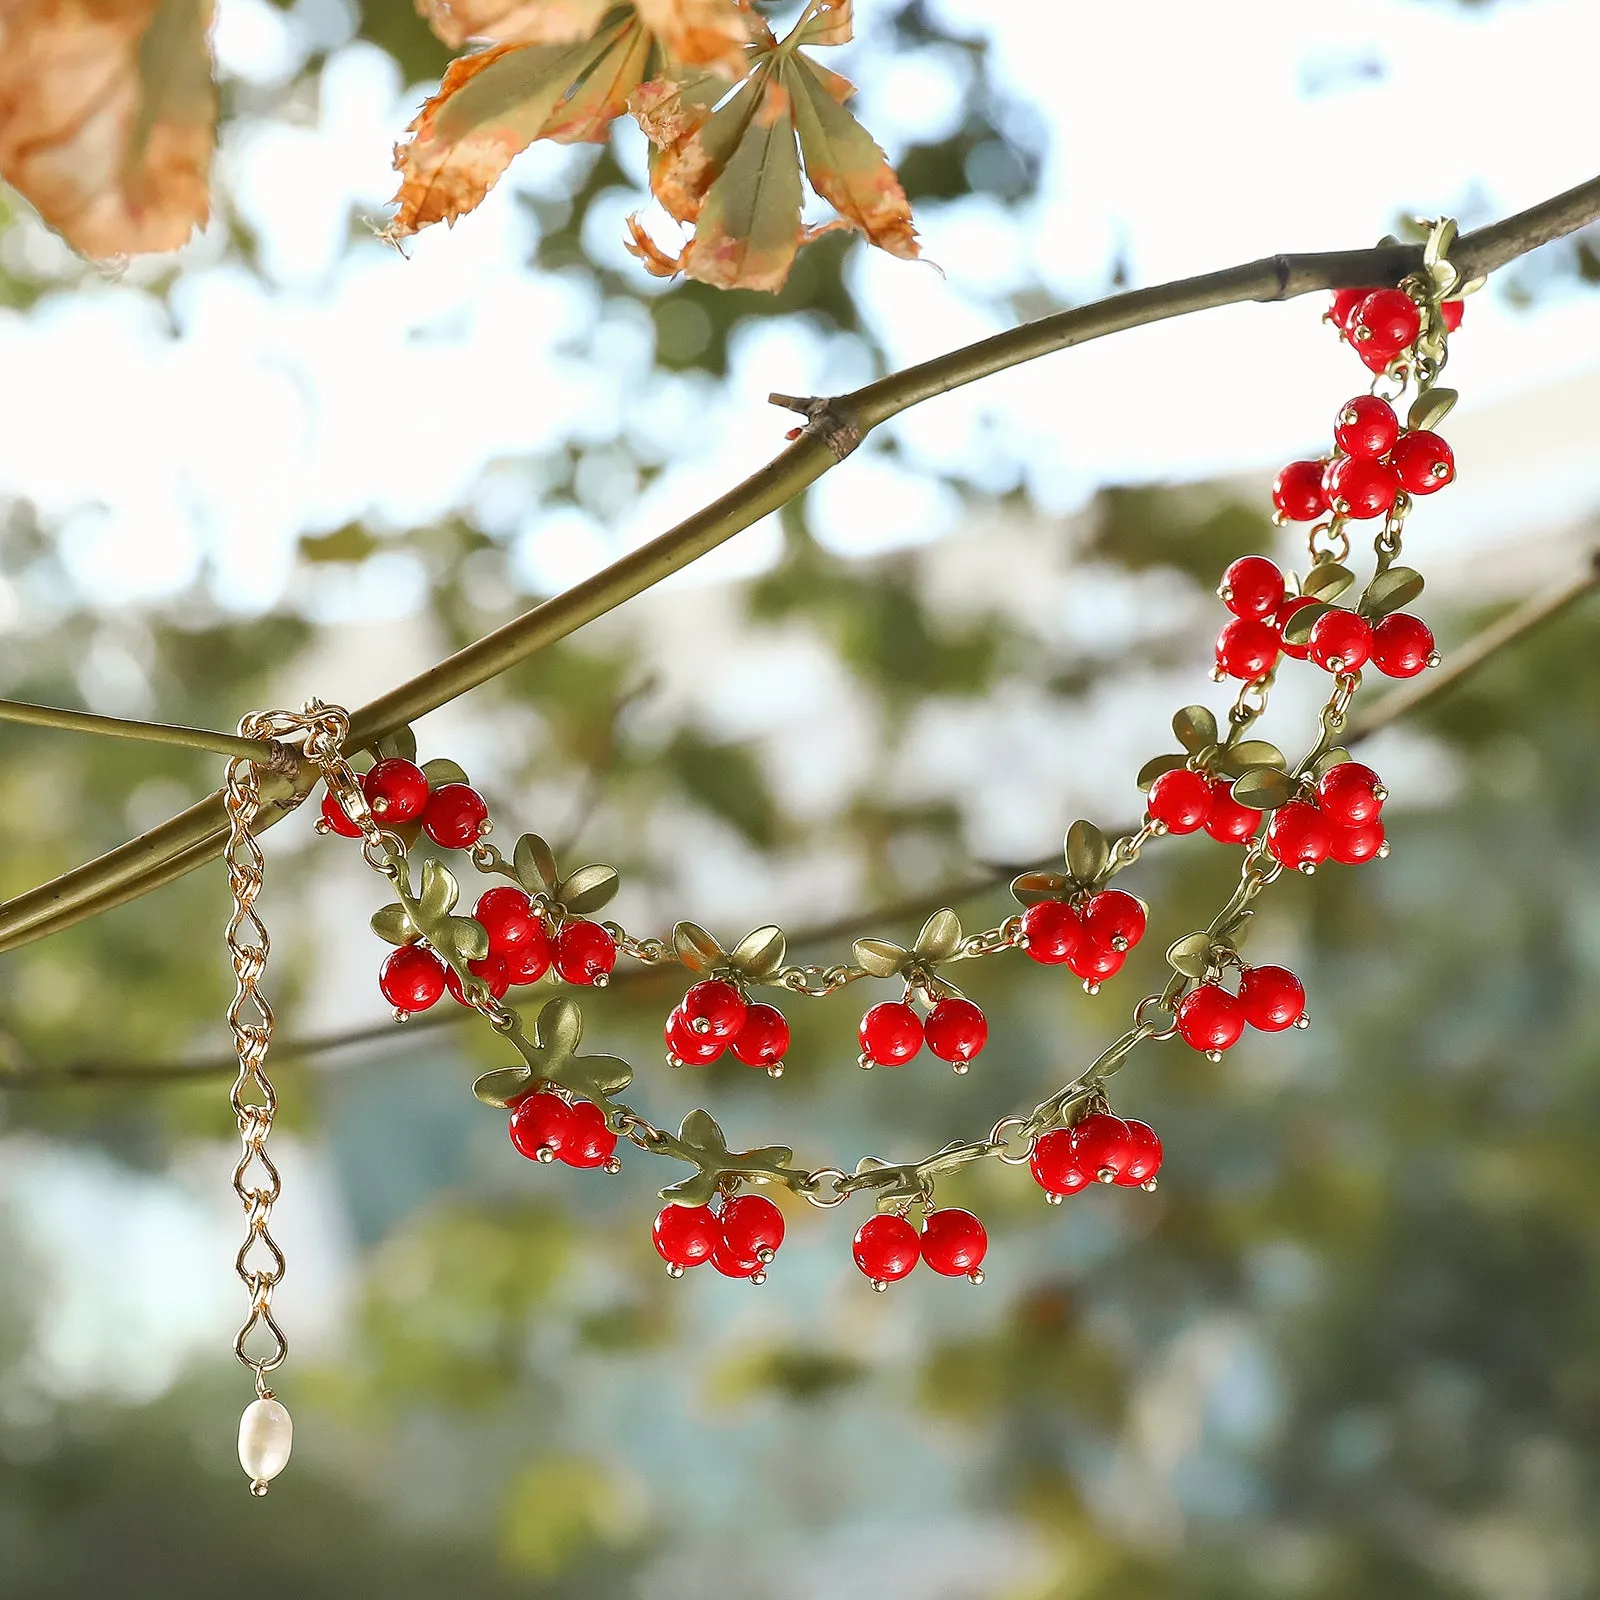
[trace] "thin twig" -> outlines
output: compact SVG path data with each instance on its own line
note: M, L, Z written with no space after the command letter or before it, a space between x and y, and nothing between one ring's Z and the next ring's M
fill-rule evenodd
M354 713L351 747L367 745L470 691L654 585L790 501L839 462L841 438L860 439L882 422L925 400L1047 354L1141 325L1232 303L1278 301L1329 288L1396 283L1422 265L1421 246L1383 245L1372 249L1272 256L1210 274L1126 293L1044 318L889 376L822 405L823 432L811 428L767 465L701 511L594 575L518 617ZM149 892L219 855L227 835L220 796L214 795L138 838L0 906L0 952L18 947ZM1600 176L1511 217L1460 237L1449 257L1465 278L1477 277L1600 218ZM295 808L314 785L315 774L303 769L297 779L264 779L261 828Z
M228 757L243 757L259 763L269 762L280 752L268 742L210 730L114 717L11 700L0 700L0 721L194 749Z
M1594 550L1577 577L1523 603L1450 652L1447 662L1408 688L1389 693L1351 720L1347 742L1356 744L1447 694L1499 653L1513 645L1600 586L1600 549ZM924 916L943 906L958 907L997 890L1020 872L1058 867L1058 854L1033 862L990 866L981 874L865 912L853 913L791 933L790 948L805 949L869 927L883 929ZM128 1086L195 1081L224 1076L238 1069L232 1054L182 1063L126 1063L83 1061L53 1067L41 1065L7 1066L0 1062L0 1088L34 1089L117 1082ZM300 1039L286 1039L274 1045L275 1058L285 1062L397 1037L395 1023L387 1021ZM472 1014L462 1008L411 1018L399 1040L467 1021ZM612 988L632 987L666 979L673 969L641 967L615 973ZM1133 832L1131 822L1113 833Z

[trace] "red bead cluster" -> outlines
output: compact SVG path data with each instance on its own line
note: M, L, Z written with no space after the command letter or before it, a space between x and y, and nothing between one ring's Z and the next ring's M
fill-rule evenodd
M509 1122L509 1136L516 1149L527 1158L547 1164L556 1160L577 1168L603 1167L613 1172L621 1169L615 1153L619 1136L608 1126L604 1112L592 1102L580 1100L569 1101L553 1091L543 1090L525 1096L512 1107Z
M921 1260L937 1274L950 1277L965 1276L974 1284L984 1281L981 1266L989 1243L985 1227L975 1215L959 1207L928 1211L920 1233L906 1216L887 1212L874 1215L859 1228L853 1240L854 1262L876 1290L883 1291L889 1283L906 1277Z
M1292 972L1277 966L1242 968L1237 996L1215 982L1203 983L1185 995L1176 1008L1177 1033L1194 1048L1216 1061L1241 1038L1246 1025L1273 1033L1293 1026L1306 1027L1304 988Z
M669 1015L663 1030L670 1066L710 1064L729 1050L744 1064L766 1070L773 1078L783 1075L783 1059L790 1043L790 1027L782 1012L772 1005L750 1002L741 984L724 979L706 979L691 986L680 1003Z
M784 1218L778 1207L763 1196L748 1194L726 1199L719 1212L707 1206L666 1205L655 1218L651 1237L671 1276L680 1277L685 1270L708 1262L723 1276L748 1280L758 1285L765 1282L765 1268L774 1258L784 1238Z
M1230 565L1218 592L1236 618L1221 629L1216 644L1217 675L1254 680L1275 669L1280 654L1314 663L1331 673L1355 672L1370 662L1388 677L1411 677L1437 662L1432 632L1420 618L1398 611L1373 624L1354 610L1334 606L1316 619L1305 644L1286 639L1285 631L1299 610L1318 603L1313 595L1288 596L1281 570L1266 557L1248 555ZM1163 776L1180 780L1169 786L1174 821L1156 814L1173 832L1189 832L1206 822L1196 785L1175 772Z
M1119 973L1127 953L1141 941L1147 922L1147 906L1135 896L1120 890L1106 889L1075 902L1055 900L1040 901L1028 907L1021 919L1021 947L1032 960L1047 965L1064 964L1083 981L1086 991L1097 993L1101 981Z
M1234 800L1229 782L1186 767L1161 774L1149 787L1147 806L1149 818L1171 834L1188 834L1203 828L1214 839L1227 844L1247 844L1259 827L1263 814Z
M1375 771L1362 763L1349 761L1330 768L1305 798L1295 800L1273 812L1266 834L1267 851L1282 864L1309 874L1329 858L1344 865L1357 865L1389 853L1380 813L1388 793Z
M391 828L419 820L423 831L442 848L467 849L488 831L488 808L481 795L467 783L445 783L434 789L422 768L407 759L389 758L379 762L360 780L369 808L380 826ZM352 838L361 836L361 828L349 818L333 792L327 792L323 800L318 830Z
M1030 1171L1052 1205L1095 1182L1154 1190L1163 1155L1162 1144L1154 1130L1145 1123L1100 1112L1083 1117L1074 1127L1045 1133L1035 1141L1029 1159Z
M858 1030L860 1066L899 1066L911 1060L925 1044L934 1056L953 1065L957 1073L965 1073L988 1039L988 1022L981 1008L964 997L952 995L937 999L924 1020L907 1000L881 1002L871 1007L861 1019Z

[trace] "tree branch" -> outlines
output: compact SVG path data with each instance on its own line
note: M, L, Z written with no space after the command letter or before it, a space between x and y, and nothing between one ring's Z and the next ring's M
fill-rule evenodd
M819 407L820 433L811 425L776 459L700 512L576 586L539 605L354 713L351 745L365 746L468 692L662 580L788 502L840 461L840 440L858 440L886 420L916 404L1041 356L1145 324L1236 302L1278 301L1329 288L1396 283L1422 265L1421 246L1383 245L1372 249L1275 256L1169 284L1138 290L1044 318L894 374ZM227 834L220 795L214 795L146 834L0 906L0 952L18 947L149 892L219 855ZM1600 218L1599 177L1511 217L1460 237L1449 254L1464 278L1477 277ZM304 769L294 781L274 776L263 781L262 828L294 809L315 784L315 774Z
M1446 664L1404 689L1391 692L1351 719L1347 743L1356 744L1447 694L1491 660L1600 586L1600 547L1595 548L1577 577L1523 603L1450 652ZM880 929L920 918L944 906L957 907L999 888L1020 872L1058 867L1058 854L1034 862L987 867L981 874L865 912L852 913L790 934L789 947L802 950L871 927ZM203 1080L233 1074L237 1059L231 1054L181 1063L122 1063L85 1060L56 1067L0 1065L0 1088L37 1089L92 1083L119 1083L130 1086ZM396 1036L393 1020L275 1044L273 1053L278 1061L299 1060ZM460 1008L411 1018L400 1038L449 1027L469 1019L472 1013ZM614 973L611 988L631 987L667 977L675 968L640 967ZM1131 822L1112 834L1134 832Z
M244 757L258 763L267 763L293 753L264 741L183 726L154 723L0 699L0 721L190 748L230 757Z

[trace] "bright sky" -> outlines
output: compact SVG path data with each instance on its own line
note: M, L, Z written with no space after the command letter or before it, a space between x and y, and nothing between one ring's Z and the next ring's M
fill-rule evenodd
M520 569L539 586L566 585L703 503L770 456L789 420L764 404L768 390L833 391L862 378L860 350L794 321L746 327L725 389L651 373L649 331L636 316L604 312L584 282L526 268L535 228L514 191L560 193L569 153L534 150L475 216L417 239L409 262L372 239L347 246L349 209L377 218L393 186L389 148L421 97L375 49L338 47L323 72L318 106L298 121L250 121L233 129L220 163L241 214L262 239L267 283L222 262L220 238L199 241L184 256L170 322L137 266L125 280L48 299L27 314L0 312L0 368L29 403L8 419L0 492L29 496L60 529L75 572L107 602L168 595L204 571L221 600L247 610L272 605L290 582L295 537L363 516L400 528L464 507L515 543ZM1065 297L1091 293L1117 247L1144 284L1288 248L1326 248L1372 241L1402 208L1500 215L1591 176L1590 86L1600 15L1582 0L1476 7L1353 0L1336 8L1238 0L1223 8L1011 6L942 0L935 7L955 27L992 35L1002 76L1049 126L1045 188L1028 216L1014 221L980 199L921 210L929 268L860 251L855 281L896 365L1005 326L997 295L1036 272ZM1023 474L1044 507L1070 508L1103 482L1256 468L1316 443L1347 363L1305 302L1286 308L1236 307L1068 353L918 409L894 428L910 467L866 449L820 489L824 537L858 553L945 532L960 514L957 497L916 470L957 460L976 483L1006 488ZM1600 362L1600 300L1565 294L1533 316L1481 297L1452 369L1476 404ZM837 55L866 85L860 111L892 153L914 132L949 125L964 69L952 52L885 61L864 0L858 42ZM314 44L348 37L339 0L304 0L287 14L260 0L222 0L216 47L225 73L258 85L284 81ZM539 509L534 457L568 439L610 438L618 428L672 466L642 495L627 475L586 485L584 509ZM402 615L419 602L423 573L403 556L314 602L329 617ZM697 577L753 569L773 550L771 529L753 531L701 564ZM620 190L598 208L592 244L625 268L620 219L638 198ZM34 234L11 246L48 261L60 248ZM626 129L623 158L642 177L641 139Z

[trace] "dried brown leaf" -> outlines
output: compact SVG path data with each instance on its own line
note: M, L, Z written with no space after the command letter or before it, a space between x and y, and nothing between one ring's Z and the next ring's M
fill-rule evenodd
M730 83L742 76L747 67L747 49L766 30L735 0L634 0L634 7L642 24L659 40L668 57L676 63L717 67L729 76Z
M417 11L445 44L458 49L472 41L504 43L556 44L577 42L592 36L615 0L417 0Z
M96 258L178 249L209 216L209 169L217 114L208 43L212 0L5 0L0 6L0 172L75 249Z

